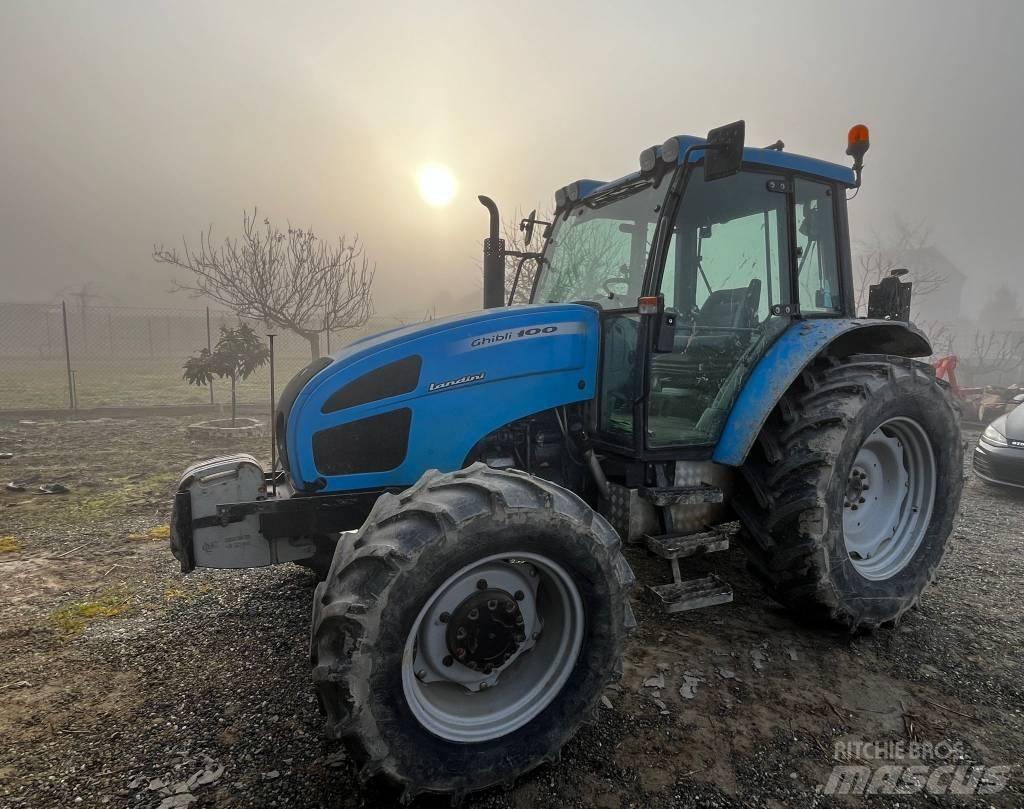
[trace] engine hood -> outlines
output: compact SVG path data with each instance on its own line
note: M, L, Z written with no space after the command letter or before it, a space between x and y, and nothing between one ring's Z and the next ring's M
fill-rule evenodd
M1024 442L1024 404L1020 404L1004 416L1005 424L1005 429L1004 433L1009 440L1017 442Z
M285 435L284 450L293 484L301 491L342 491L411 486L428 468L448 471L460 468L474 445L485 435L518 418L558 406L590 399L595 395L598 348L598 313L591 307L574 304L552 304L493 309L401 327L354 342L333 355L322 367L312 366L292 382L281 401L277 420Z

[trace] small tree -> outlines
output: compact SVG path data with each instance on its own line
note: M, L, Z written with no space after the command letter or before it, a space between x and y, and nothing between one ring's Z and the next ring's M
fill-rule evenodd
M153 260L186 269L195 277L192 283L175 283L175 288L208 297L228 307L240 317L253 317L297 334L308 341L313 360L320 356L320 333L364 326L372 310L371 289L375 270L365 256L358 236L350 240L344 235L334 242L321 239L310 229L287 227L285 232L264 218L262 227L257 226L256 210L243 216L242 235L238 238L226 238L218 248L212 236L212 227L200 235L197 247L184 242L182 252L158 245L153 252Z
M221 327L218 341L212 352L205 348L185 361L183 378L190 384L205 386L215 378L229 378L231 382L231 411L232 427L236 422L236 386L238 381L247 379L253 372L265 364L269 358L269 350L251 327L243 323L237 328Z

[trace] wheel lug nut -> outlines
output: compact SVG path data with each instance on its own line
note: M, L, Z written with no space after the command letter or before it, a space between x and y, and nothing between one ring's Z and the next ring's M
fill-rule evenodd
M862 504L865 503L865 499L864 497L860 497L858 502Z
M450 619L450 614L447 612L443 612L439 617L440 623L448 623Z
M869 486L866 484L862 486L862 491L867 491L869 490Z
M858 505L856 504L854 504L850 506L851 510L855 510L854 511L858 510Z
M448 655L443 658L442 662L444 666L448 667L452 665L454 661L452 655Z
M416 671L415 676L418 680L424 680L426 676L426 672L423 670L420 670Z
M522 590L518 590L514 593L514 597L516 601L520 601L524 600L525 596L524 592Z
M487 581L485 579L481 579L477 581L476 585L478 589L483 590L487 589L488 585Z

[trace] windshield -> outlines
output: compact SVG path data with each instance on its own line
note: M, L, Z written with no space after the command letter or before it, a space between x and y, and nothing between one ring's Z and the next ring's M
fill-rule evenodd
M645 180L590 201L585 201L564 215L559 216L546 249L534 297L536 303L587 301L597 302L602 308L634 307L640 292L658 213L667 185L658 189Z

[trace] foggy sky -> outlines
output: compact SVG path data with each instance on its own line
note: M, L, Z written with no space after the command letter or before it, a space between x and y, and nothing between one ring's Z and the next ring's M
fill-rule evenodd
M845 132L856 121L871 126L863 189L850 208L854 239L887 229L895 216L931 227L933 242L968 274L967 309L976 308L995 282L1020 281L1023 166L1019 143L1024 117L1024 2L763 2L603 4L593 2L409 3L40 2L7 0L0 25L0 300L52 301L67 287L94 280L113 303L195 306L194 300L165 294L170 272L150 259L154 242L179 243L213 223L215 235L237 231L246 207L330 235L359 232L378 267L376 310L422 310L480 289L478 247L487 224L476 193L493 195L505 212L547 204L556 188L580 177L611 179L636 169L639 151L674 134L702 134L716 125L744 117L751 146L784 140L788 150L845 163ZM448 163L459 180L459 194L448 209L429 209L417 195L412 172L425 160Z

